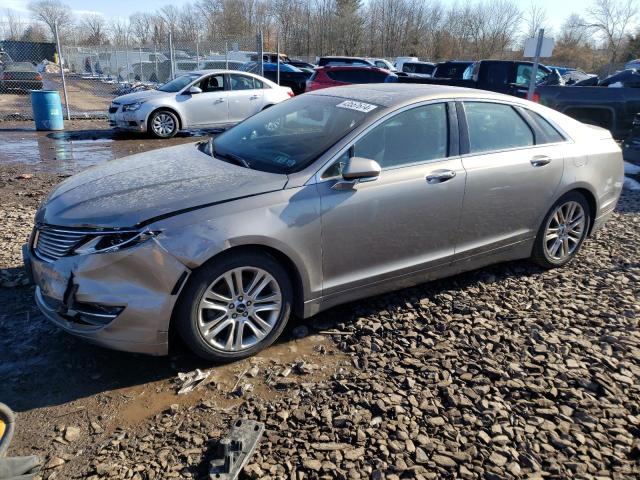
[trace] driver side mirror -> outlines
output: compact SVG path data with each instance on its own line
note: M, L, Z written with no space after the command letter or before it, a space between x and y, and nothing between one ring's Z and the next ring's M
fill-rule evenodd
M342 171L343 180L336 183L332 188L341 189L351 188L358 183L377 180L381 172L381 166L374 160L361 157L351 157L345 166Z
M195 94L199 94L203 92L201 88L194 86L193 86L189 88L188 93L192 95Z

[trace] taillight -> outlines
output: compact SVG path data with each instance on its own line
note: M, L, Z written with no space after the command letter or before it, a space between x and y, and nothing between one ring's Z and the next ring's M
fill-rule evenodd
M290 88L287 92L287 93L290 98L294 97L294 94L292 90Z
M533 94L532 101L538 103L540 103L540 94L538 92L534 92Z
M37 74L35 79L39 81L42 81L42 76L39 74Z

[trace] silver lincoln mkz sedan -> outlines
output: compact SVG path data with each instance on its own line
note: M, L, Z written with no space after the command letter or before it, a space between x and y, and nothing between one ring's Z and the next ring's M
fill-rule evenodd
M440 86L382 84L324 89L289 100L253 116L212 141L177 146L127 157L87 170L58 185L38 212L32 237L23 252L36 284L36 302L44 314L63 329L100 345L136 352L166 354L170 329L175 328L194 352L210 360L227 361L249 356L275 341L291 316L308 317L337 304L499 262L528 257L546 268L564 265L576 256L584 240L612 214L621 190L623 175L622 153L607 131L580 123L537 104L493 93Z

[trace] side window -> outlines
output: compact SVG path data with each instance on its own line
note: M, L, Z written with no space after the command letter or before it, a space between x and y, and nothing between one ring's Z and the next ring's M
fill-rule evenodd
M566 139L543 117L539 114L530 110L526 110L528 115L533 119L539 128L543 131L546 138L544 143L551 143L564 142ZM536 142L539 143L543 143L543 142Z
M534 145L534 136L529 126L510 105L484 102L464 102L464 106L468 128L470 147L470 153L477 153L529 146Z
M257 89L264 89L265 87L264 83L260 80L254 78L253 80L254 88Z
M211 92L220 91L224 90L224 78L222 74L218 75L214 75L207 77L200 81L199 86L203 92Z
M354 156L376 160L384 169L446 157L448 152L448 124L446 104L440 103L414 108L398 114L376 127L354 145Z
M244 75L234 74L230 74L229 76L231 88L232 91L241 90L249 90L254 89L253 77L249 77Z
M508 83L509 69L511 64L507 62L499 62L495 63L488 63L484 71L485 72L481 72L481 81L490 85L503 86Z
M518 64L516 72L516 79L515 84L522 86L528 86L532 73L533 69L530 65L524 64ZM541 69L538 69L536 73L536 83L540 81L549 74Z

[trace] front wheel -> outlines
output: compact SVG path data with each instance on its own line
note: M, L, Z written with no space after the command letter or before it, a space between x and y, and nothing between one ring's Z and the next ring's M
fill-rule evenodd
M148 130L155 138L171 138L177 133L179 124L178 119L173 112L166 110L160 110L153 113L149 119Z
M578 253L587 235L591 220L589 207L584 195L577 192L570 192L559 199L548 212L540 227L536 238L532 255L532 260L544 268L553 268L565 265L571 261Z
M239 253L205 265L193 274L185 288L177 308L176 326L182 338L193 352L205 359L218 362L228 362L248 357L272 344L281 334L290 316L293 299L292 285L285 269L269 256L251 253Z

